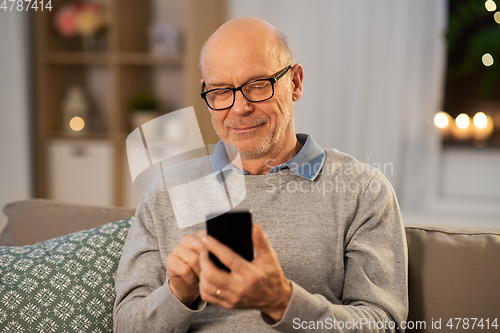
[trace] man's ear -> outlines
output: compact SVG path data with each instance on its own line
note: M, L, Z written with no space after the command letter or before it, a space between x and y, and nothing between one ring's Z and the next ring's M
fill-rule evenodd
M297 63L291 68L292 72L292 99L293 101L297 101L301 98L303 89L303 79L304 75L303 66L299 63Z
M200 83L203 87L204 83L204 79L202 77L200 80ZM214 111L207 106L207 108L210 113L211 115L212 113L212 111Z

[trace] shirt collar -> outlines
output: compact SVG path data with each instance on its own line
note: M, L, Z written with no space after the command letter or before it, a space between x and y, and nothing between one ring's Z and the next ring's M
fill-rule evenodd
M275 173L288 168L298 176L310 180L314 180L318 175L323 166L325 160L326 154L311 136L307 134L298 133L296 136L298 140L303 146L297 155L283 164L273 167L269 173ZM222 141L219 141L210 157L210 161L215 178L222 172L226 170L232 170L241 174L247 175L251 175L248 171L242 170L234 166L231 162L228 156L224 145Z

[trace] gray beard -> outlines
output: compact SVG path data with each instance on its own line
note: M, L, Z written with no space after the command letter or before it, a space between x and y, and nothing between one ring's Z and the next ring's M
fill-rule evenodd
M251 150L242 150L238 147L224 140L223 141L225 145L231 147L232 150L236 150L239 154L241 159L250 160L259 158L272 151L274 154L278 153L280 148L276 144L280 142L285 135L285 133L289 130L293 123L293 118L290 112L288 118L289 119L285 119L286 123L285 127L281 129L277 128L272 132L268 135L262 139L258 146ZM240 135L244 138L245 134ZM271 150L274 146L274 151ZM226 124L223 125L226 126Z

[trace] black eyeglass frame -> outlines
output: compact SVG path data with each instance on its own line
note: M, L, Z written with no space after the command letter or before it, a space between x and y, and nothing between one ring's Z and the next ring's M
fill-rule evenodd
M285 75L292 66L293 65L289 65L281 71L277 76L271 78L263 79L259 79L250 81L238 87L234 88L228 87L212 89L212 90L205 91L206 85L204 80L201 87L201 97L205 102L209 108L215 111L219 111L228 109L233 106L235 101L236 91L240 91L245 99L252 103L256 103L266 101L274 97L274 84L281 78ZM254 101L249 99L244 93L242 89L244 86L253 83L260 81L270 81L272 89L272 93L270 97L262 100ZM206 98L206 94L219 90L228 90L232 90L233 94L233 101L230 106L224 108L216 109L212 108L209 104Z

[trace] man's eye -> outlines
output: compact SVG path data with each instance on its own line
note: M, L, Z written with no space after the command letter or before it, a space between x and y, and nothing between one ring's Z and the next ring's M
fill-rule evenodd
M257 91L261 90L266 89L268 85L265 83L255 83L257 84L253 84L247 87L250 91Z
M213 94L217 96L227 96L232 91L228 90L216 90L218 91L214 91Z

